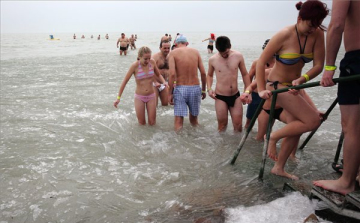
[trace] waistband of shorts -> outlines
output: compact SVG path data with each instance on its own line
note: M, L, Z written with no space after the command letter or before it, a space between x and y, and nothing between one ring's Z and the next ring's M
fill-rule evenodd
M345 57L347 57L360 56L360 48L359 50L355 50L351 51L345 53Z
M175 89L176 88L200 88L200 85L176 85Z

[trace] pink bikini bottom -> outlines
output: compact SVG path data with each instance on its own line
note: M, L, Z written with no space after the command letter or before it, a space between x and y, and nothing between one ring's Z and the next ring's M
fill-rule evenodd
M146 103L152 99L155 98L156 94L154 93L149 95L143 96L145 95L139 95L135 93L135 98L136 98L142 101L142 102Z

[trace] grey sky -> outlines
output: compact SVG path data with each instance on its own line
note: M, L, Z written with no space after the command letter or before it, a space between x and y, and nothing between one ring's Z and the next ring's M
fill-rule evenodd
M131 31L146 32L177 32L240 31L276 31L285 26L295 23L298 12L295 7L296 1L74 1L1 1L1 33L59 33L64 32L68 33L77 32L127 32ZM332 1L324 1L330 9ZM329 18L323 23L328 24Z

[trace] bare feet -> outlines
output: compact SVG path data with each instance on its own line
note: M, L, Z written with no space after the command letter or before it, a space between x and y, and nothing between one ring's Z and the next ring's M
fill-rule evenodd
M276 147L276 141L270 138L269 141L267 153L269 157L270 158L275 161L279 160L278 159Z
M296 163L299 163L300 162L299 157L298 159L295 155L291 154L289 157L290 160Z
M326 180L314 181L313 184L326 190L336 192L345 195L355 190L355 184L352 186L348 186L347 184L342 182L341 178L337 180Z
M271 171L271 173L275 175L284 177L294 180L299 180L299 178L297 176L290 174L283 170L274 166Z

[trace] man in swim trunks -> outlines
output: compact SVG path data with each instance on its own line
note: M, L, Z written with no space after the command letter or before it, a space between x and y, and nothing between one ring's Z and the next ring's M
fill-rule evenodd
M132 34L130 38L129 38L131 49L131 50L136 49L135 42L136 40L133 34Z
M189 118L192 126L197 126L201 100L205 99L206 95L205 86L206 88L206 75L202 60L199 51L195 49L187 47L188 43L187 38L183 35L179 35L176 40L177 48L176 50L170 52L169 57L169 83L170 87L169 92L169 100L170 104L174 104L174 111L175 119L174 126L176 131L179 131L183 126L184 116L188 115L188 107L190 111ZM197 70L199 70L201 75L201 88L200 83Z
M332 14L326 38L326 64L322 79L320 83L323 87L333 86L334 82L332 81L336 68L335 64L338 51L341 44L342 34L344 37L344 45L346 53L340 64L340 77L346 77L360 74L360 1L341 0L334 0L332 3ZM356 182L356 177L358 173L360 162L360 139L359 135L360 129L360 80L344 82L338 84L338 98L340 107L342 130L344 131L343 166L343 172L341 177L337 180L326 180L314 181L314 185L345 195L355 190Z
M124 52L124 55L127 55L127 47L129 43L129 39L125 37L125 34L123 33L121 33L121 37L118 39L117 44L117 48L119 48L119 42L120 44L120 57Z
M243 55L239 52L232 50L230 40L227 36L221 36L216 39L215 46L219 52L211 57L209 60L209 65L207 77L207 81L208 93L211 98L215 99L215 107L218 123L218 131L225 131L228 123L228 112L230 112L235 132L242 132L242 118L243 112L242 103L249 103L246 98L240 97L240 93L238 89L238 69L240 70L244 84L245 84L244 89L250 84L250 79L246 69ZM215 89L212 89L213 78L214 70L215 72L217 81Z
M155 61L157 66L159 69L161 75L162 75L166 82L168 82L169 74L169 68L168 57L170 50L171 44L169 41L165 41L160 43L160 52L156 53L152 57ZM168 104L168 91L169 89L164 85L157 82L155 82L155 86L157 89L157 95L159 95L161 102L162 106L167 106Z

